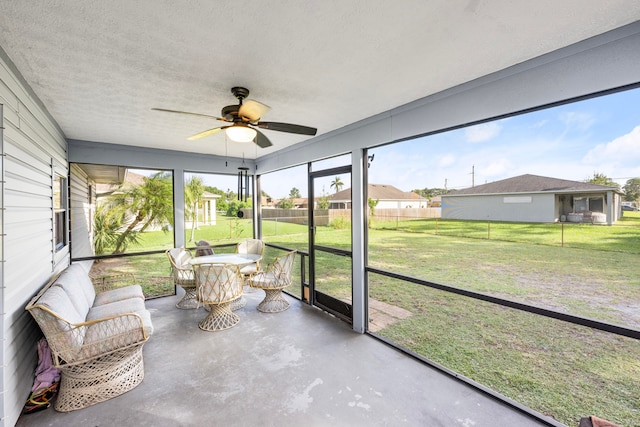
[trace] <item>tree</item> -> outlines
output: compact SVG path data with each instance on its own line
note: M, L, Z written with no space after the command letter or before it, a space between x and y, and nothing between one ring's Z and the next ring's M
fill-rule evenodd
M93 220L93 243L96 256L105 254L108 249L114 247L120 234L122 223L122 218L117 214L109 210L107 205L100 205L95 212ZM124 245L125 249L130 244L134 244L138 243L137 232L133 232L128 235Z
M185 203L187 210L187 214L191 219L191 230L189 242L193 242L195 237L195 231L198 227L199 207L202 202L202 198L204 193L204 187L201 178L193 176L187 183L185 190Z
M620 189L620 185L615 182L610 178L605 175L600 173L594 172L593 177L586 180L585 181L585 182L593 184L615 187L616 189Z
M379 202L379 199L376 199L368 198L368 205L370 210L371 216L369 219L369 227L371 227L371 220L375 215L375 209Z
M318 209L320 209L325 210L329 208L330 204L329 198L326 195L319 198L317 204Z
M368 204L371 214L371 216L375 216L375 209L379 202L379 199L376 199L368 198Z
M330 185L330 188L334 188L336 193L337 193L341 190L344 185L344 184L339 176L336 176Z
M151 177L144 177L143 185L133 185L127 182L116 192L110 196L104 206L108 212L107 216L126 228L118 233L115 244L114 254L123 253L130 242L134 241L138 233L143 233L150 225L160 225L165 232L173 222L173 204L172 179L171 174L160 172Z
M623 188L625 194L623 198L627 201L632 201L640 203L640 178L633 178L628 180L627 180Z
M290 190L289 197L292 198L301 198L301 195L299 190L295 187L294 187Z
M292 199L290 198L284 198L280 200L276 206L279 208L284 209L291 209L294 207L294 203Z
M237 217L237 215L238 211L244 208L250 208L252 205L251 201L249 200L246 202L242 200L232 200L228 202L228 207L226 213L227 216L232 217Z
M410 190L413 192L423 197L430 199L436 196L441 195L447 194L448 192L446 189L442 188L426 188L422 189L418 189Z

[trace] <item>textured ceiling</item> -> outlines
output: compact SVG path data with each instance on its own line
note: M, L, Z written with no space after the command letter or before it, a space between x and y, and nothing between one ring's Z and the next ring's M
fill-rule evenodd
M244 86L252 90L249 97L273 107L263 119L317 127L321 134L640 19L640 2L633 0L541 0L533 1L493 0L448 1L400 0L308 0L235 2L219 1L150 0L142 1L120 0L2 0L0 7L0 44L65 133L66 138L233 156L255 158L309 138L280 132L264 131L275 145L263 150L252 144L226 143L223 132L197 141L186 141L187 136L221 124L215 120L150 111L153 106L220 116L220 108L237 102L230 92L231 86Z

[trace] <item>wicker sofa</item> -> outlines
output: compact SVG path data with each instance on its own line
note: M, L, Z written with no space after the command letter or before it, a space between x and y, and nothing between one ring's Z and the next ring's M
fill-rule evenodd
M59 411L66 412L86 407L119 395L135 387L143 380L144 374L142 351L143 346L153 331L150 313L145 307L143 291L139 285L133 285L102 292L96 294L93 284L85 268L80 264L72 264L57 277L46 285L30 302L26 308L36 320L47 340L52 352L53 365L62 371L58 396L54 408Z

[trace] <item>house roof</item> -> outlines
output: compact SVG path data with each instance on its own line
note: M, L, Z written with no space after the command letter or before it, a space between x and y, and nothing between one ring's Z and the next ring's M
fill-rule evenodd
M202 195L202 198L205 199L217 199L222 197L218 194L211 193L206 191L204 191Z
M119 189L122 184L129 185L135 185L139 186L144 184L144 180L145 176L135 173L125 168L124 173L124 177L122 181L118 182L96 182L96 191L98 195L106 195L110 194Z
M405 192L391 185L383 184L368 184L368 197L375 200L419 200L424 198L413 192ZM333 201L351 200L351 188L348 188L333 195L329 198Z
M528 174L522 175L468 188L454 191L444 196L453 196L483 194L527 193L549 192L553 193L606 191L610 190L619 191L617 188L613 187L582 182Z

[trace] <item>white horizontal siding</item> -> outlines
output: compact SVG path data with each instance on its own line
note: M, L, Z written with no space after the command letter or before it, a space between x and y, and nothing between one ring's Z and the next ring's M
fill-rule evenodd
M53 249L53 233L52 184L55 172L67 176L67 143L57 124L53 121L32 92L15 73L4 53L0 49L0 100L3 120L2 143L2 231L3 235L2 268L2 340L4 348L0 353L2 370L0 413L0 427L15 425L33 383L35 366L37 361L37 339L41 336L41 332L25 308L30 298L47 282L54 272L69 264L68 247L55 253Z
M71 225L72 247L72 258L91 256L94 255L93 246L92 230L91 226L93 217L94 200L89 200L89 189L93 184L85 172L76 165L72 165L70 177L70 209ZM91 194L95 194L94 190Z

